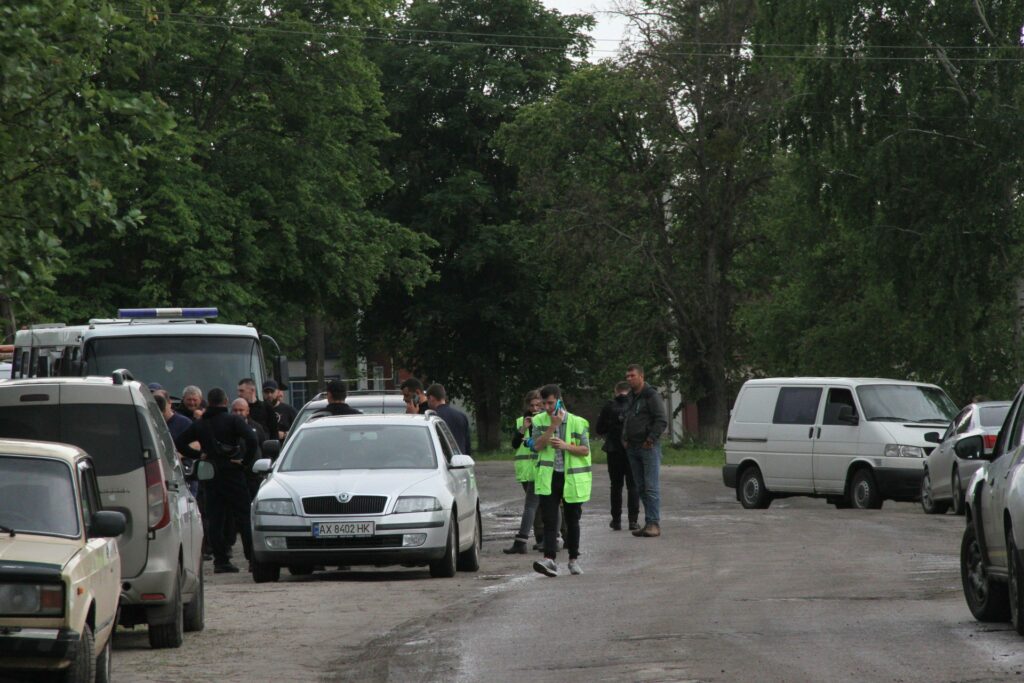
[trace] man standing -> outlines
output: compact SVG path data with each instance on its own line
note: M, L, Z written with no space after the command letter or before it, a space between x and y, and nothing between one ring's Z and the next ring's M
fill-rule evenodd
M355 415L362 414L362 411L351 407L345 401L347 397L347 388L344 382L340 380L332 380L326 385L327 399L327 405L322 409L317 411L318 414L326 413L334 416L341 415Z
M467 455L471 455L470 427L467 415L462 411L447 404L447 397L445 388L440 384L435 383L429 386L426 392L428 408L436 412L448 426L462 453Z
M278 421L278 427L281 432L287 433L291 427L297 415L296 409L283 401L283 393L276 381L272 379L268 379L262 384L264 403L270 407L277 415Z
M660 472L661 452L659 438L667 426L664 404L656 390L645 382L643 368L635 363L627 367L626 380L631 389L624 423L622 436L640 498L643 502L645 517L645 527L632 532L638 537L660 537Z
M534 526L534 522L540 499L535 494L534 485L536 466L536 455L529 446L533 416L542 410L543 406L539 391L531 390L524 397L524 415L516 419L516 431L513 437L512 445L515 450L514 465L516 481L522 485L525 495L524 505L520 527L511 547L502 549L505 554L526 554L531 530ZM542 541L542 536L538 535L538 542Z
M616 384L614 397L606 403L601 412L596 427L596 433L604 438L603 449L607 456L607 464L611 486L610 496L611 512L610 529L621 530L622 490L624 482L627 490L628 527L632 531L638 530L639 498L632 472L630 462L622 442L622 433L625 414L630 401L630 385L624 381Z
M255 381L251 378L244 378L239 381L237 389L239 397L245 399L249 405L249 415L252 420L263 427L269 439L279 439L284 438L278 427L278 416L271 406L264 402L257 399L256 386Z
M535 491L539 498L544 522L544 559L533 563L534 570L552 578L558 576L557 555L557 540L559 525L559 505L562 501L567 524L566 545L569 552L568 570L575 576L583 573L578 561L580 550L582 503L589 501L592 483L591 453L589 443L589 422L564 410L558 385L550 384L540 388L544 411L533 417L533 448L538 456L535 480Z
M403 381L400 386L406 405L406 414L423 414L428 408L427 398L424 393L422 383L414 377L410 377Z
M194 385L188 385L183 390L180 404L176 410L181 414L190 420L195 420L200 418L203 413L202 389Z
M237 530L242 537L245 558L252 561L252 550L249 493L244 471L244 462L252 462L258 446L255 433L242 418L229 412L226 392L220 388L212 388L208 395L208 406L201 419L197 420L175 440L176 449L183 454L204 458L213 464L216 475L204 487L209 525L210 540L214 553L214 573L239 572L238 568L230 563L229 548L226 543L227 516L232 516ZM196 451L189 445L197 439L202 451Z

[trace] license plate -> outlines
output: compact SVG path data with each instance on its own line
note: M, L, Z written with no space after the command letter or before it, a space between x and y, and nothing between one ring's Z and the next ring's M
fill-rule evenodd
M361 537L374 535L374 522L326 522L312 524L312 536L316 538L339 537Z

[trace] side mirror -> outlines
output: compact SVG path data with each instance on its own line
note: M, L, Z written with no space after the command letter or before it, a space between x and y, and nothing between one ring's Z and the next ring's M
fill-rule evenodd
M954 447L957 457L964 459L973 459L971 460L985 459L983 439L980 435L966 437L957 442Z
M268 459L272 462L276 460L280 453L280 442L277 440L267 440L262 443L261 450L262 456Z
M941 435L937 432L926 432L923 437L926 442L933 443L937 444L941 442Z
M261 458L254 463L252 467L252 472L256 474L267 474L272 468L272 461L268 458Z
M839 408L836 418L837 422L851 426L855 426L859 424L859 417L854 413L853 408L847 405L844 405Z
M273 374L281 389L283 390L287 390L289 383L289 374L287 357L283 355L278 355L274 357L273 366Z
M126 520L124 514L120 512L111 510L96 511L89 522L89 538L113 538L122 535L126 529Z
M475 466L475 462L471 456L463 454L457 454L453 455L449 464L449 469L462 469Z
M215 475L215 471L213 466L210 462L203 460L196 461L195 470L196 478L201 481L204 481L213 479Z

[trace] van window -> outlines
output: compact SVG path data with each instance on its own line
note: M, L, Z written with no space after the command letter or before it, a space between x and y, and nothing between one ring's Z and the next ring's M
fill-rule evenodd
M837 425L850 426L849 423L839 421L838 418L840 412L844 407L848 407L856 417L857 412L852 393L849 389L839 388L830 388L828 394L828 398L825 409L822 424L825 425Z
M780 391L773 418L774 424L814 424L816 419L818 407L822 391L821 387L782 387Z
M772 413L778 388L769 386L755 386L746 388L741 395L741 399L736 406L734 418L737 423L761 423L766 424L772 422Z

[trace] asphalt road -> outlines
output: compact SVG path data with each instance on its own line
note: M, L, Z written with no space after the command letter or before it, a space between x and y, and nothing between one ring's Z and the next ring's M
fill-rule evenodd
M676 467L663 470L663 537L643 540L607 528L607 477L597 468L594 499L583 512L583 576L544 577L531 571L533 556L502 555L517 525L521 498L507 462L478 465L486 531L482 571L445 580L414 569L363 569L284 578L278 584L255 585L247 575L207 575L207 630L186 636L185 646L175 651L149 651L144 629L116 633L113 677L122 681L234 680L389 681L982 681L1024 680L1024 641L1005 625L975 623L961 595L958 556L963 517L924 515L916 504L886 503L881 511L837 510L823 501L797 498L777 501L766 511L744 511L722 484L718 469Z

